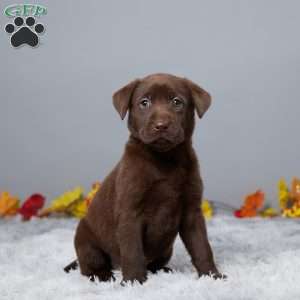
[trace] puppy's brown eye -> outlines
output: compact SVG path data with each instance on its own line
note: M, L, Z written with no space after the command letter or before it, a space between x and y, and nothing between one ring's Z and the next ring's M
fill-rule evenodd
M177 109L179 109L183 108L184 104L184 101L178 97L174 97L172 100L172 102L173 106Z
M145 98L141 99L141 100L139 104L140 108L144 109L150 107L151 103L151 100L148 98Z

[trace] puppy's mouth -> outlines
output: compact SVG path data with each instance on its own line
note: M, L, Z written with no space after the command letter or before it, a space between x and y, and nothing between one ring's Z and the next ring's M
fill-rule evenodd
M148 144L151 146L151 147L158 151L163 152L167 151L173 148L176 144L173 142L165 138L161 137Z
M139 135L143 143L148 145L155 150L161 152L165 152L170 150L175 147L184 140L184 136L182 132L178 132L175 134L173 134L166 132L158 134L152 134L148 135L144 130L141 130Z

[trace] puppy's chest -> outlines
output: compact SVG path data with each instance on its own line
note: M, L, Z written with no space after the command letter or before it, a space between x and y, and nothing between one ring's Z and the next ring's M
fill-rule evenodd
M147 192L144 199L144 212L143 216L144 218L143 222L144 226L144 235L143 239L145 244L145 248L151 252L161 248L164 244L167 248L173 241L178 232L182 213L183 201L182 196L184 189L186 175L183 169L177 169L173 172L162 172L160 177L151 187Z
M170 216L174 216L180 214L182 203L182 197L186 183L186 172L184 168L177 167L172 170L161 169L157 180L153 182L153 183L146 193L144 200L144 206L145 212L149 214L154 217L155 216L160 215L164 218Z

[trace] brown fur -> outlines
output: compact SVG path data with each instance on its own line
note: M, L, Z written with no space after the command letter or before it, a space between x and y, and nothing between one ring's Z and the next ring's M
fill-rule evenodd
M155 272L161 269L169 271L165 266L171 258L174 240L179 233L199 275L212 273L216 278L221 276L215 265L211 248L208 242L204 218L200 209L203 187L196 156L191 139L194 127L194 110L201 118L209 106L211 101L208 93L189 80L166 74L154 74L130 83L115 93L113 97L115 107L123 120L129 109L128 127L131 133L121 160L106 178L91 205L86 216L79 223L75 238L75 246L81 273L93 279L97 277L102 282L113 278L112 269L121 267L124 281L146 281L148 271Z

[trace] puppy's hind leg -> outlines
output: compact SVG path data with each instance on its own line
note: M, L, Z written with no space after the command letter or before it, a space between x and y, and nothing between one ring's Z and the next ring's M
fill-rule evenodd
M172 255L172 250L167 252L160 257L157 258L153 261L147 265L147 269L152 273L155 274L159 271L161 270L166 273L170 273L174 271L170 268L165 265L169 262L169 261Z
M64 267L64 271L67 273L68 273L72 270L76 270L78 267L78 261L76 260L72 261L71 263Z
M112 267L110 257L106 254L99 248L95 246L95 242L96 236L95 238L83 218L79 223L75 237L75 247L78 259L78 261L82 275L87 276L91 281L95 281L96 278L100 281L106 281L115 280L112 270Z

